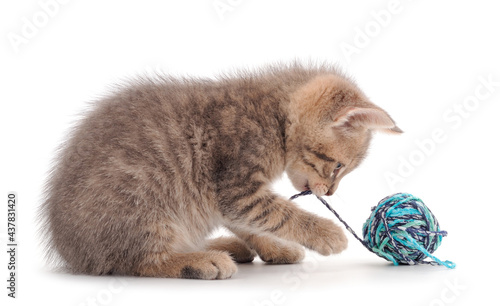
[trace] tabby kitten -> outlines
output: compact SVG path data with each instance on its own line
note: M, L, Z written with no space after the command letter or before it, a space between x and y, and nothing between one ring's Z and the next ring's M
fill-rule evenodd
M140 80L99 101L74 130L62 148L46 187L46 198L41 207L42 227L46 234L51 258L61 261L75 273L136 275L141 276L210 279L230 278L237 270L235 262L251 262L256 255L268 263L295 263L304 258L303 246L325 255L339 253L347 247L347 240L341 228L328 219L322 218L298 208L295 204L271 192L271 183L286 171L297 190L311 190L317 196L333 194L342 178L359 165L367 151L372 131L401 132L387 113L369 101L356 85L332 67L311 67L293 64L285 67L269 67L258 72L241 74L216 80L163 78L159 81ZM234 232L234 236L207 240L207 236L220 225Z

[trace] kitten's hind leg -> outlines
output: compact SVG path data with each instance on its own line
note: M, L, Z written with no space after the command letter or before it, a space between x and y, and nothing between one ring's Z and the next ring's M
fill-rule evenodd
M239 263L243 263L252 262L256 255L257 255L255 251L249 248L249 247L244 241L237 237L220 237L213 239L209 240L206 249L211 250L224 251L228 252L235 261Z
M299 244L292 241L288 241L268 234L257 235L238 232L237 235L246 241L251 248L255 249L260 258L267 263L276 264L290 264L299 262L304 258L305 254L304 248Z
M233 274L237 272L237 268L231 257L225 252L212 250L203 252L185 253L170 254L164 253L154 253L146 256L136 274L140 276L176 278L201 279L225 279L230 278Z

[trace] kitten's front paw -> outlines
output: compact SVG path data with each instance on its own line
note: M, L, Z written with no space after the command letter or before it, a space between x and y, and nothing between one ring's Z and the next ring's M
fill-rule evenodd
M265 245L261 245L258 251L259 256L264 262L272 264L290 264L300 262L304 258L305 254L304 249L301 245L297 243L287 242L282 242L276 239Z
M323 255L337 254L341 252L347 248L348 241L342 229L330 220L322 218L315 217L309 230L310 235L308 241L304 245L309 248Z
M225 279L230 278L233 274L237 272L237 267L228 253L213 251L209 251L197 260L188 265L186 265L182 268L180 278L197 279L205 279L209 280L216 279Z

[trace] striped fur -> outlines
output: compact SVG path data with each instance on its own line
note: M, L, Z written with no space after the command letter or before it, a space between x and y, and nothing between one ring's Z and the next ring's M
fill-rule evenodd
M159 78L155 80L138 80L98 101L77 125L62 147L46 187L46 198L40 209L42 231L45 235L50 257L75 272L95 275L112 274L213 279L229 278L237 269L233 261L244 262L251 261L256 253L264 260L273 263L294 263L304 257L303 245L324 255L341 252L348 243L341 229L331 222L300 209L289 201L271 192L270 184L285 171L298 189L310 188L317 195L333 193L340 179L358 165L366 151L372 130L397 130L389 116L370 102L353 83L329 66L309 67L295 64L269 67L256 72L242 72L216 80ZM218 226L224 226L235 233L235 237L209 241L205 238ZM367 112L367 107L378 111Z

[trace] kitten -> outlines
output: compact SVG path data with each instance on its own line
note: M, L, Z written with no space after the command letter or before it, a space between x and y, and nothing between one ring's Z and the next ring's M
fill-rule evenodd
M42 228L47 236L50 254L59 259L75 273L136 275L141 276L210 279L230 278L237 270L235 263L251 262L257 254L264 261L277 264L299 262L304 256L303 246L325 255L339 253L347 247L347 240L341 228L331 221L300 209L293 203L271 192L271 183L286 171L294 186L300 191L309 189L317 196L333 194L342 178L359 165L367 151L372 131L401 132L387 113L369 101L356 85L333 68L327 66L311 67L293 64L285 67L274 66L254 73L246 73L217 80L163 78L159 81L138 81L101 100L76 127L62 148L55 167L47 183L45 202L41 205ZM207 236L220 225L228 228L235 236L206 240Z

